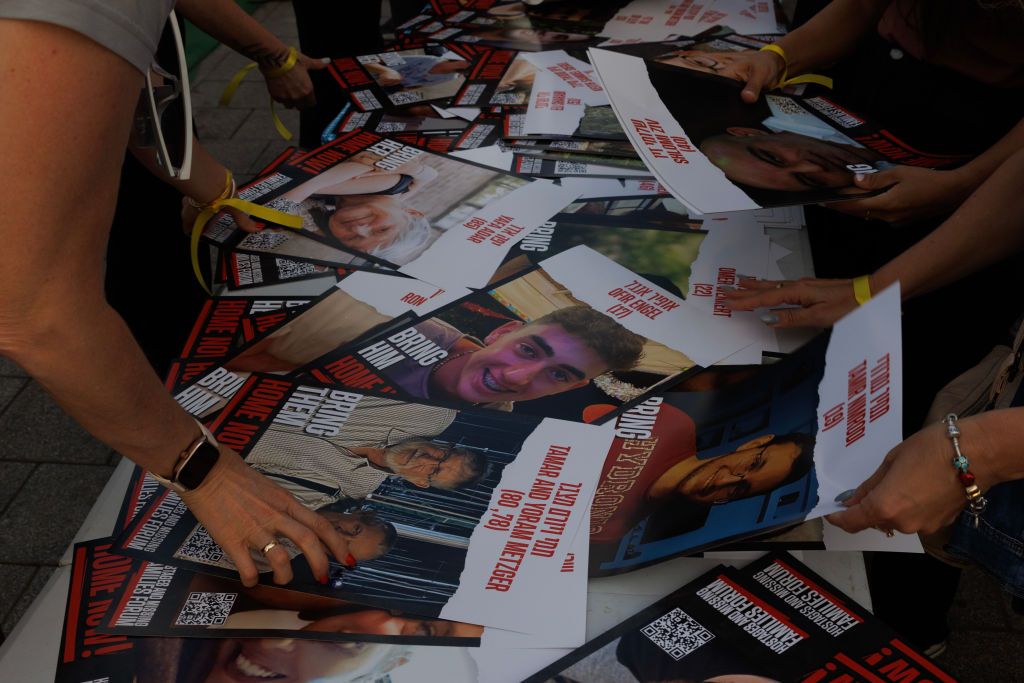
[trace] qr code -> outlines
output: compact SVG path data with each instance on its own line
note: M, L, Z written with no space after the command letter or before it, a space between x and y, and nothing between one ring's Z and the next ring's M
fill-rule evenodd
M276 258L275 262L279 275L282 280L300 277L317 272L317 267L313 264L288 260L286 259Z
M211 565L220 565L225 559L224 553L220 546L216 543L203 526L197 526L179 548L175 555L177 557Z
M560 161L556 161L554 167L554 171L557 175L580 174L588 174L588 165L584 163Z
M203 626L222 625L230 614L238 595L237 593L203 592L191 592L175 622L176 626Z
M289 240L289 235L285 233L263 231L263 232L248 234L238 245L244 248L268 250L274 249Z
M422 92L412 91L404 91L390 94L388 97L393 104L398 105L412 104L420 101L424 98Z
M714 638L714 634L710 632L679 608L676 608L640 630L650 640L667 654L677 661L688 655Z

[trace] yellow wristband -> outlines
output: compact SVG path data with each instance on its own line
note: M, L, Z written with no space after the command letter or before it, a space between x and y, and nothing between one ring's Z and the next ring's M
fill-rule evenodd
M293 46L289 48L288 54L283 64L271 70L263 72L266 78L275 78L283 75L289 72L296 66L298 58L298 50Z
M783 61L784 65L784 69L777 83L772 86L772 89L780 89L789 85L794 85L806 83L814 83L820 85L829 89L833 89L833 79L819 74L805 74L788 79L789 60L783 48L776 44L769 44L760 48L760 51L764 51L773 53L779 56Z
M211 289L203 279L199 259L199 242L206 225L216 214L226 207L233 207L253 216L288 228L301 229L303 224L302 217L273 209L234 197L234 182L228 171L230 195L226 197L220 197L203 205L201 211L194 221L190 238L191 260L194 274L202 287L207 293L212 295Z
M872 299L872 294L868 275L864 275L856 278L853 281L853 285L854 297L858 304L859 305L863 305Z

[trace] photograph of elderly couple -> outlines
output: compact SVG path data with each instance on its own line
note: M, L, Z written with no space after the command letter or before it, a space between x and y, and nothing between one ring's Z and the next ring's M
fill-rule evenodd
M325 517L347 540L348 555L333 558L326 585L314 578L298 547L287 540L280 541L292 559L295 589L435 618L458 589L473 531L488 508L506 467L522 454L523 445L540 423L538 418L490 412L466 411L364 395L325 386L301 384L276 377L253 376L211 427L220 442L236 446L248 464L293 494L305 506ZM119 540L120 549L139 558L228 577L237 577L235 566L190 514L174 519L175 500L164 497L153 501ZM271 566L259 552L253 555L263 583L272 585ZM155 524L162 526L159 543L140 546ZM268 411L264 420L251 417L257 408ZM539 468L543 453L527 456ZM247 443L238 440L239 433L247 435Z

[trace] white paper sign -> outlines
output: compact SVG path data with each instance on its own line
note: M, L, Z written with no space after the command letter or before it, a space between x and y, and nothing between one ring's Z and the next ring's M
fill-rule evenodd
M679 201L701 213L712 213L749 210L761 207L725 177L723 172L701 154L663 103L651 82L643 59L599 49L590 49L588 54L602 81L621 125L648 168Z
M814 455L819 497L818 504L809 516L823 515L843 509L835 498L868 478L877 468L888 451L902 441L902 359L899 286L894 284L835 324L826 354L825 374L819 386L818 425Z
M749 345L749 340L737 338L729 319L709 315L702 307L684 300L587 247L580 245L543 261L539 264L550 276L570 290L574 297L614 319L631 331L683 353L699 365L709 366Z
M436 240L427 251L410 263L400 268L401 272L447 289L466 287L480 288L486 285L511 248L527 235L576 199L577 195L573 188L566 188L545 180L537 180L487 204L459 225L449 229Z
M383 315L397 317L408 312L423 315L471 293L468 289L458 287L447 289L440 288L435 285L411 278L360 271L351 274L337 284L336 288L349 294L354 298L372 306Z
M747 341L748 359L759 365L762 351L777 351L778 347L774 331L760 320L757 311L731 311L723 297L727 287L735 287L741 277L763 279L768 276L771 257L771 243L760 224L748 212L708 216L703 225L709 232L701 243L697 258L691 269L687 303L696 307L707 315L729 321L736 337Z
M515 460L503 471L501 480L491 497L491 505L471 536L464 569L457 590L441 610L440 618L478 623L482 614L488 615L487 625L525 633L550 633L550 622L565 623L564 609L574 610L574 605L564 606L557 588L562 581L550 579L563 571L585 586L586 573L577 569L566 571L565 552L588 517L585 513L595 489L603 458L594 456L608 451L614 437L614 424L598 426L545 418L527 439ZM569 618L583 619L582 613L570 613Z

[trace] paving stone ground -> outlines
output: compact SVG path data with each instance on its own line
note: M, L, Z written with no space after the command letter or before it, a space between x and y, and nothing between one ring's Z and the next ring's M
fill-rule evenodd
M0 632L8 634L44 585L110 475L119 457L85 433L16 365L0 357L0 619ZM288 145L276 133L269 114L266 91L255 73L239 90L229 108L216 106L223 87L246 61L221 46L200 65L193 78L193 98L198 131L205 145L243 180L263 167ZM966 571L950 620L954 633L941 663L965 683L1024 682L1024 618L1012 612L1008 599L991 578L976 569ZM260 6L253 15L290 45L298 42L289 2L270 2ZM298 135L298 113L277 108L286 126Z

